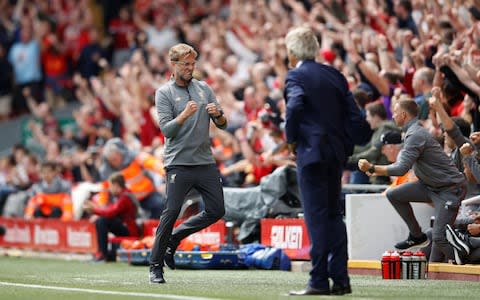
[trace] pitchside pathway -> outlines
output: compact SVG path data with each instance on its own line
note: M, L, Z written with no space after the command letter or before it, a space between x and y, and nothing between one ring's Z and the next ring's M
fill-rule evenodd
M429 263L428 268L428 279L451 280L480 281L480 265L456 265L444 263ZM369 275L381 277L381 265L380 261L368 260L349 260L348 265L350 274L359 275ZM292 271L297 272L308 272L311 268L310 262L306 261L294 261L292 264Z
M430 263L428 266L428 279L449 280L480 281L480 265L457 265L442 263ZM63 253L43 252L37 251L10 249L4 249L0 248L0 255L4 255L14 257L37 257L51 259L59 259L79 261L87 261L91 259L90 255L81 254ZM368 275L381 277L381 266L380 261L372 260L350 260L348 263L349 273L353 275ZM311 265L309 261L292 261L292 272L309 272L311 268Z

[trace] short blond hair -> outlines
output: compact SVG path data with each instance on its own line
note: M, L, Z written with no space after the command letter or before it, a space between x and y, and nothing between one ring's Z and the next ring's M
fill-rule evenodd
M191 55L193 55L195 59L197 58L198 54L196 50L188 44L180 43L171 47L169 51L169 55L170 61L178 61L182 58Z

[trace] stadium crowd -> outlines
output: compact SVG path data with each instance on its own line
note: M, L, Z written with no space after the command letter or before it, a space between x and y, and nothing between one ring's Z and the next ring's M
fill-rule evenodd
M222 0L200 1L145 0L125 1L51 0L0 0L0 118L7 119L31 112L32 117L28 125L35 143L14 146L11 156L0 158L0 208L5 216L24 216L24 208L29 207L29 216L41 214L32 207L39 194L67 194L69 199L51 197L51 201L62 207L73 220L83 217L82 203L96 192L96 202L107 203L106 188L112 171L121 171L147 217L158 217L164 200L164 173L162 165L163 136L159 128L153 103L155 89L171 78L167 50L179 41L195 46L199 53L194 76L208 82L216 94L228 121L228 131L211 130L212 149L227 186L243 187L255 185L279 166L296 164L285 147L284 127L285 101L283 97L284 80L287 72L286 51L283 38L291 26L308 25L322 38L318 60L339 69L347 78L355 99L375 132L369 144L356 147L343 176L344 183L392 183L389 177L367 177L356 169L358 160L367 159L374 164L387 164L388 160L381 150L381 135L392 130L399 130L392 121L392 107L400 98L415 101L419 107L418 118L449 154L458 146L448 142L442 118L437 118L439 107L431 99L433 87L439 87L435 95L447 114L468 128L462 132L468 139L471 128L475 133L470 141L473 151L462 151L459 166L470 181L469 196L479 195L475 153L480 127L480 1L476 0L269 0ZM80 104L73 112L71 126L66 126L55 117L55 110L66 102L76 102ZM55 176L38 170L51 167L52 162L57 166ZM465 216L474 224L476 208Z

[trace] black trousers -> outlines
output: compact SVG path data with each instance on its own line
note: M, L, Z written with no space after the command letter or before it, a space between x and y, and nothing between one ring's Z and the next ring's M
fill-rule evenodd
M112 218L100 217L95 222L97 234L97 241L99 250L104 258L107 258L108 254L108 233L111 232L116 236L129 236L129 232L128 229L119 218Z
M214 164L210 165L188 166L172 166L167 168L167 196L166 205L160 218L160 223L156 231L155 241L152 249L150 261L151 264L163 264L165 251L168 245L176 248L179 243L187 236L211 225L224 216L225 213L223 191L220 173ZM192 216L180 225L172 232L176 220L179 214L186 195L192 188L196 189L201 195L205 205L205 209L196 215Z

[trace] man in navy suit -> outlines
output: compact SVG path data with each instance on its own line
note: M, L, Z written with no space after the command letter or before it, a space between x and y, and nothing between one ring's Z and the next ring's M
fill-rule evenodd
M289 295L327 295L332 294L341 295L351 293L350 281L347 268L347 237L346 228L341 211L340 199L342 170L346 160L352 149L351 139L347 138L345 124L348 117L347 109L355 106L345 78L340 72L329 66L315 62L315 57L319 50L319 45L315 35L308 27L300 27L290 31L285 38L290 68L285 81L285 97L287 105L286 124L286 136L290 151L296 155L297 161L298 179L305 220L311 243L310 253L312 265L309 282L305 290L291 291ZM360 114L358 107L354 113ZM334 282L331 288L329 279Z

